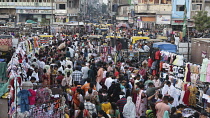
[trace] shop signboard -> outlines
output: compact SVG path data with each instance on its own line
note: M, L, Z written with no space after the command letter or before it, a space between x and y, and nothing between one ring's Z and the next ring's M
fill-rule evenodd
M156 24L171 24L171 16L169 15L157 15L156 18Z
M23 14L52 14L52 10L46 10L32 9L18 9L17 8L16 13Z
M172 25L183 25L184 21L182 20L172 20L171 26Z

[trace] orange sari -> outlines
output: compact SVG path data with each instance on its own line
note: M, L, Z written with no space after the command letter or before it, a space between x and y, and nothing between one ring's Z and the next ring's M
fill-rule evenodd
M73 98L74 105L75 103L77 107L78 106L79 108L80 102L78 98L77 100L77 96L80 94L76 93L75 94Z

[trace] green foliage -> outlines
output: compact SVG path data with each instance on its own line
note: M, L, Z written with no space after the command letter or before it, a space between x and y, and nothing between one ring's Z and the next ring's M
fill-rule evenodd
M45 18L42 18L41 23L40 21L40 25L49 25L49 21Z
M202 32L208 29L209 27L210 29L210 17L207 16L208 12L206 11L198 11L196 15L193 17L195 24L196 30L200 31L201 32Z

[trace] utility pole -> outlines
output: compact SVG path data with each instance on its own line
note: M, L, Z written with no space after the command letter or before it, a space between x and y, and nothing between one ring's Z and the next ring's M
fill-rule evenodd
M52 33L53 20L54 20L53 17L53 4L54 0L51 0L51 27L48 29L51 30L51 35L53 32ZM50 31L49 30L49 32L50 32Z
M79 36L80 34L79 21L81 9L81 0L79 0L79 10L77 18L78 20L78 24Z
M85 7L84 12L84 21L85 31L86 33L86 16L87 4L87 0L85 0L85 5L84 9Z

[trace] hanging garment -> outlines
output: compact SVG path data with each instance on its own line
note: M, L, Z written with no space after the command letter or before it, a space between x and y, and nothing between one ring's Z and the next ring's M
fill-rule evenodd
M210 61L208 61L207 68L206 78L206 82L210 82Z
M179 66L183 66L184 62L183 61L183 56L179 55L177 55L175 60L174 60L173 64Z
M49 102L51 97L50 97L52 93L52 91L50 89L46 88L39 88L36 92L36 100L38 104L42 104L48 102Z
M192 86L189 87L190 92L189 99L190 97L189 101L189 105L192 106L196 107L196 94L198 91L196 87Z
M27 90L30 92L31 96L29 96L28 100L29 98L29 105L34 105L35 103L36 93L37 92L32 89Z
M181 89L182 87L182 83L184 82L180 79L177 79L177 83L176 83L175 87Z
M182 89L180 98L179 102L180 104L184 104L183 99L185 94L185 90L184 92Z
M187 68L188 72L187 70L186 82L191 82L191 75L190 64L187 64Z
M189 88L188 84L185 84L184 87L185 95L184 93L183 101L185 105L189 105L189 98L190 92L188 86Z
M154 62L150 57L148 60L148 67L151 67L153 62Z
M204 81L206 81L206 76L208 63L208 59L207 58L203 59L203 60L200 72L200 81L206 82Z
M24 111L29 111L29 101L28 97L31 96L30 92L27 90L24 89L22 90L19 92L18 92L17 96L21 99L20 101L21 103L20 102L21 113L26 112Z
M160 60L161 55L160 51L156 51L155 54L155 60Z
M137 97L136 106L136 118L140 118L141 116L145 116L146 114L147 106L146 108L147 104L147 97L142 95L143 91L144 90L140 90L140 91Z
M159 64L159 71L161 72L163 68L163 64L162 60Z
M196 84L196 83L198 79L199 75L197 74L192 73L191 76L191 82L195 84Z
M3 81L8 79L6 75L7 65L7 63L5 62L0 62L0 79L3 80Z
M168 89L168 95L169 95L174 98L174 102L172 103L174 107L178 106L179 105L179 101L178 100L180 95L180 91L179 93L173 85L171 85Z
M175 56L171 55L170 62L168 63L172 64L173 62L174 57Z

